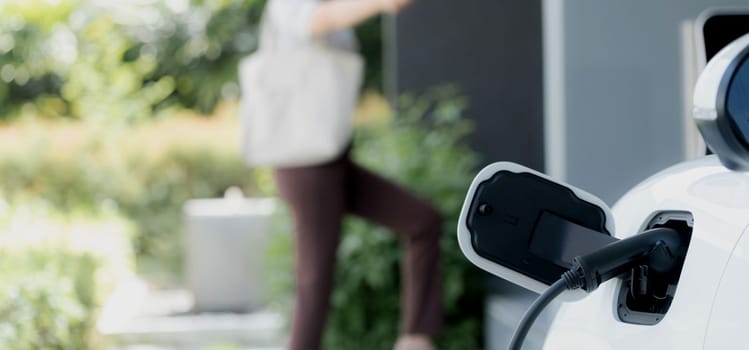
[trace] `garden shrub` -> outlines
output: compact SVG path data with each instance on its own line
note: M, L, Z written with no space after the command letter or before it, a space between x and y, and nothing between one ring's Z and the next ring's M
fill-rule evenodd
M0 149L0 198L11 203L31 199L61 214L76 212L96 213L113 211L134 225L132 240L138 270L155 282L172 285L179 282L182 256L181 234L182 228L182 207L188 199L222 197L227 188L234 186L239 187L249 196L269 191L259 189L256 179L261 179L263 171L251 171L244 166L237 152L236 119L223 117L208 120L192 117L167 118L118 131L104 131L81 124L64 127L55 124L49 127L16 128L8 132L23 135L12 149ZM71 139L79 140L71 146Z
M96 307L95 300L95 281L96 261L92 256L85 254L76 254L53 250L39 250L18 252L0 251L0 283L3 287L0 291L0 348L19 350L48 349L74 350L90 348Z
M137 253L138 268L157 284L178 283L181 247L179 240L182 220L181 206L190 198L220 196L228 186L240 186L249 194L257 193L253 173L244 167L236 153L236 144L226 134L235 134L234 119L215 118L210 120L183 117L174 119L168 118L123 130L102 131L82 123L22 123L0 129L0 286L0 349L80 349L99 348L93 329L97 311L120 280L134 273L133 252Z
M96 315L120 280L133 275L133 260L130 238L133 227L115 212L102 213L98 215L79 211L62 214L41 200L30 198L9 203L0 198L0 307L0 349L24 350L29 349L85 349L100 348L104 341L94 333Z

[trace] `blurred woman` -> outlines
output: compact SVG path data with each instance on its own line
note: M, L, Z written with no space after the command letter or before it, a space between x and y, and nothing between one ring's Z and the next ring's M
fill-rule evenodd
M402 332L395 342L395 350L434 350L431 339L442 328L441 281L439 265L439 239L442 222L440 214L425 200L353 163L347 149L335 159L324 164L276 169L275 176L281 196L287 201L294 214L296 247L296 297L290 343L290 350L319 350L329 306L337 250L343 214L350 213L387 227L399 235L405 249L402 269L403 291ZM397 14L410 4L411 0L269 0L266 13L281 45L296 45L309 40L322 40L338 49L354 51L358 49L357 41L351 28L381 13ZM345 264L355 264L357 261L341 261Z

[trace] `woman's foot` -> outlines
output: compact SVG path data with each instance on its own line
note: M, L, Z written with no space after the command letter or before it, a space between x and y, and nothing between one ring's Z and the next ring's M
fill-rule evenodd
M415 335L407 334L401 336L398 340L393 350L435 350L430 337L423 335Z

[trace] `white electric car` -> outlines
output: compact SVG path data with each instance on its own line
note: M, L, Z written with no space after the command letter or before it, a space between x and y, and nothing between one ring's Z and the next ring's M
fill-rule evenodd
M465 256L474 264L491 273L542 295L521 323L509 348L520 349L524 335L538 314L551 299L561 294L562 303L547 334L543 349L749 349L749 165L749 34L727 46L710 61L697 82L694 99L694 117L706 142L715 155L677 165L652 176L628 192L611 210L595 196L513 163L494 163L480 172L469 189L458 226L458 239Z

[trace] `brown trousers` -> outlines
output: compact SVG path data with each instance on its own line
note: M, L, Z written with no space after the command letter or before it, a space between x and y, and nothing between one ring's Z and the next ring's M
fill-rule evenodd
M281 196L287 201L293 211L296 231L296 297L290 344L290 350L319 350L329 305L329 299L333 285L334 267L341 226L341 219L345 213L350 213L387 227L399 235L405 248L405 256L402 267L402 279L404 287L402 315L403 333L433 335L440 331L442 324L441 293L441 277L439 265L439 238L441 230L442 218L430 204L388 181L354 164L346 151L341 157L329 163L315 166L277 169L275 175Z

